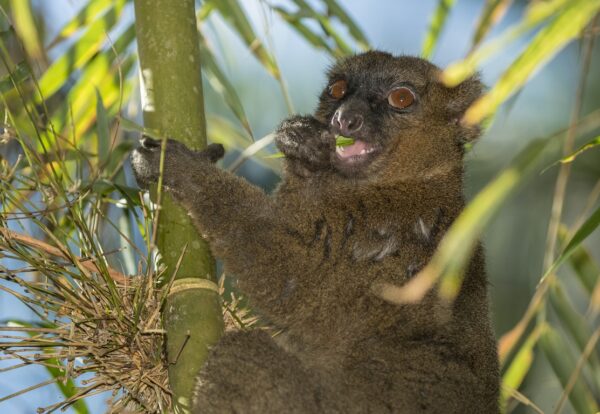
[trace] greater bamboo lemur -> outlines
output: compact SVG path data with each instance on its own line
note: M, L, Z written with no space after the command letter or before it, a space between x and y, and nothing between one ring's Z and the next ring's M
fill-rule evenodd
M488 295L482 248L478 248L469 266L460 294L449 310L432 290L419 304L396 305L382 300L372 287L383 282L401 286L428 262L442 236L463 208L463 144L478 137L478 128L464 127L459 121L467 107L481 95L482 84L474 77L450 89L438 82L440 69L423 59L373 51L340 60L329 72L329 79L314 116L295 116L283 122L276 135L277 146L285 155L285 175L277 191L271 197L252 184L212 165L224 152L219 144L197 153L172 140L167 143L163 185L186 207L217 257L221 258L228 273L237 275L239 287L249 297L253 306L283 333L273 338L263 331L228 332L214 348L198 377L194 411L200 413L498 413L499 379L496 347L488 315ZM138 183L146 185L158 179L160 146L157 142L147 138L131 157ZM337 135L353 138L353 145L335 147Z

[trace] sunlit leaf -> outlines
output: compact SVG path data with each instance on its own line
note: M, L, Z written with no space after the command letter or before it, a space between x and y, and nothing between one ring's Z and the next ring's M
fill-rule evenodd
M486 2L483 11L480 13L478 23L472 41L472 49L477 48L483 39L491 29L504 15L512 3L512 0L486 0Z
M215 8L214 4L209 2L203 2L198 10L197 14L197 18L199 21L203 21L209 17L212 12Z
M538 325L531 333L521 346L508 367L502 377L503 389L501 400L502 404L505 406L510 395L505 390L505 386L514 389L518 389L522 383L530 369L534 356L533 350L542 332L546 325Z
M38 25L35 20L32 10L30 0L11 0L10 3L14 18L15 28L29 56L35 59L42 59L44 56L43 48L38 31Z
M575 370L576 363L569 349L561 336L553 329L549 327L541 334L540 341L540 345L549 362L556 376L564 388L568 383L571 375ZM568 398L578 414L596 414L598 407L590 391L584 382L579 378L574 385Z
M126 98L131 92L132 86L132 82L125 82L122 92L119 84L120 78L117 72L117 68L112 68L106 72L97 71L89 72L90 78L94 81L87 82L81 81L68 93L67 97L70 107L63 105L52 118L54 125L65 134L72 133L71 128L74 127L75 133L80 136L86 132L93 124L96 119L96 89L100 92L105 107L109 113L114 114L116 109L113 105L118 104L121 98ZM121 69L125 77L135 64L135 56L129 54L121 64Z
M91 1L88 1L74 17L63 26L54 40L50 42L50 47L51 47L75 34L79 30L87 26L95 21L99 15L103 13L109 6L123 7L126 2L121 0L95 0Z
M568 156L561 159L559 163L569 163L575 160L575 158L581 154L582 153L590 149L599 145L600 145L600 136L598 136L585 144L578 149L572 154Z
M526 147L516 158L508 168L503 171L490 183L480 191L459 216L441 241L435 254L427 266L412 279L402 287L390 285L385 285L378 289L378 294L383 298L394 303L418 302L436 281L440 280L439 291L441 296L452 301L458 292L462 283L464 270L480 234L494 214L501 206L503 201L507 198L532 170L542 151L546 146L549 140L536 140Z
M108 40L107 35L118 21L121 16L121 7L111 7L101 18L97 19L92 23L81 37L58 58L57 58L43 75L39 82L40 92L42 99L47 99L55 93L67 80L74 71L84 66L101 48ZM125 0L121 0L116 4L120 4Z
M550 0L542 2L533 2L529 4L524 17L516 24L508 28L500 35L496 38L470 53L462 60L449 65L444 71L441 78L444 83L448 86L455 86L471 76L475 73L484 61L500 53L511 43L515 41L543 22L559 13L571 0Z
M489 92L474 103L466 112L463 119L466 124L476 124L489 115L495 112L498 106L524 85L531 75L561 50L567 43L576 38L600 8L600 0L580 0L571 2L552 22L538 32L528 45L525 50L511 65L494 85Z
M438 0L438 5L432 17L423 45L421 54L425 58L430 58L434 50L450 12L456 0Z

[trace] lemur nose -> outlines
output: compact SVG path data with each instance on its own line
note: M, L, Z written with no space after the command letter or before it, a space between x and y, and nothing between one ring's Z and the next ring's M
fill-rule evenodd
M350 135L360 130L363 125L363 116L346 110L338 109L333 116L331 120L331 123L335 131L340 133L342 135Z

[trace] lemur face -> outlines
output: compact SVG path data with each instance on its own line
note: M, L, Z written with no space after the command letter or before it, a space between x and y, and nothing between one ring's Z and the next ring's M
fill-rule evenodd
M344 176L370 176L390 167L398 168L405 173L423 173L424 169L435 168L438 161L444 163L444 157L456 158L457 163L462 161L462 144L468 131L460 126L458 121L464 111L481 93L481 84L474 78L455 88L445 88L438 80L440 69L422 58L403 56L397 57L381 52L369 52L341 60L330 69L328 76L328 82L321 95L315 118L328 125L332 134L353 138L354 144L347 146L337 146L331 156L332 166ZM416 158L425 162L415 163ZM430 156L437 154L441 156L436 158Z

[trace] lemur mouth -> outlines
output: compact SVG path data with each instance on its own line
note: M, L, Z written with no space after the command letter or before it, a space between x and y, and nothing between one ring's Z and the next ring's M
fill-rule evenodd
M345 163L354 163L361 162L371 157L376 151L376 146L367 142L359 140L354 140L353 144L347 145L340 145L336 146L336 152L337 158Z

